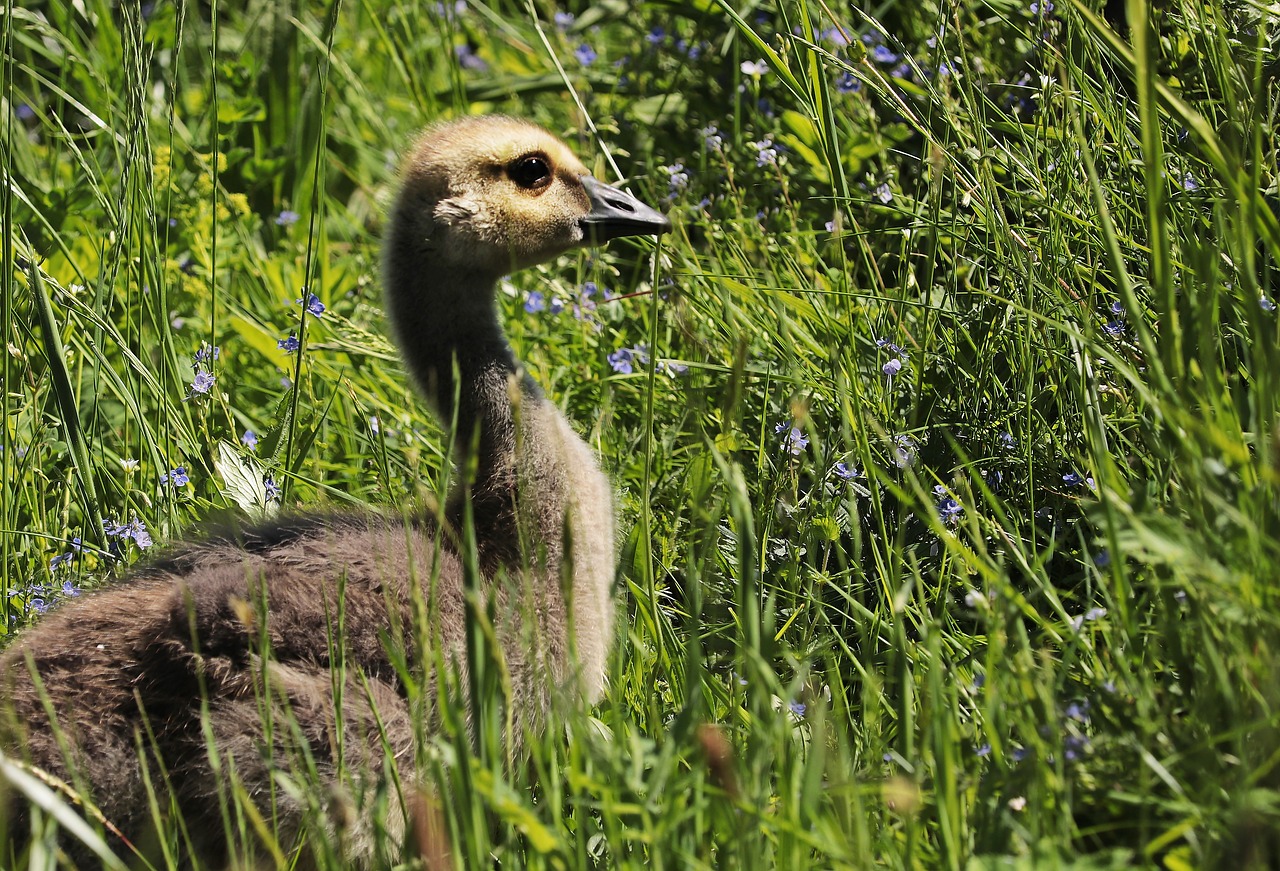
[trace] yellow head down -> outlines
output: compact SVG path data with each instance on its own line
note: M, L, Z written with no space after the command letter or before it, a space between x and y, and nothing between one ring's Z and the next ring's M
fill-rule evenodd
M496 276L553 258L572 247L602 243L622 235L655 235L671 229L668 219L625 192L600 183L562 141L531 123L504 116L469 117L425 130L407 156L395 217L407 234L404 239L441 267Z

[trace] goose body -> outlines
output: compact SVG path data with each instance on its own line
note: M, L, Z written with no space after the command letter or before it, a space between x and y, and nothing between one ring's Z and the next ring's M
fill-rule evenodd
M301 829L306 809L298 797L274 787L273 777L305 750L322 784L354 777L360 809L390 794L389 773L412 776L416 726L430 730L437 713L432 695L407 692L404 667L433 685L437 663L466 672L468 560L473 560L505 665L518 723L530 727L560 693L594 702L602 694L612 630L613 528L610 485L588 447L530 377L521 373L500 325L494 289L500 275L621 235L655 235L670 229L667 219L624 192L598 182L561 141L526 122L490 115L428 129L409 153L383 247L386 312L411 374L446 427L454 423L458 479L441 524L429 517L364 514L301 516L246 526L173 547L119 584L62 607L22 634L0 658L0 749L85 793L108 821L137 846L155 835L147 783L162 784L185 820L193 855L214 867L231 859L218 790L233 778L286 839ZM390 811L378 824L366 813L347 824L342 837L353 864L376 862L380 825L395 839L404 815ZM342 611L342 683L333 670L338 612ZM425 603L430 631L414 634Z

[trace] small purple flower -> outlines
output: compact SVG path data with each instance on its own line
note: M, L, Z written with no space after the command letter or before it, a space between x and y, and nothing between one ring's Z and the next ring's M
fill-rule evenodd
M215 376L206 371L198 371L195 375L186 399L190 399L197 394L208 394L213 386L216 380Z
M69 564L75 557L74 551L70 551L53 557L50 561L49 566L50 571L53 571L65 564Z
M953 498L948 497L940 501L937 507L941 520L946 523L951 524L958 522L959 515L963 512L963 508L958 501Z
M1086 700L1081 702L1071 701L1064 710L1064 714L1069 718L1078 722L1085 723L1089 721L1088 711L1090 703Z
M1125 321L1116 319L1109 321L1103 325L1103 330L1109 336L1114 338L1123 337L1125 330Z
M79 597L80 592L74 585L70 579L64 580L60 591L63 596L70 597Z
M241 441L251 450L256 449L258 442L258 436L251 430L246 430L241 437Z
M22 121L32 120L35 116L35 111L28 103L21 103L14 108L14 113L17 118Z
M1095 566L1101 569L1109 566L1111 562L1111 558L1108 550L1104 548L1097 553L1094 557Z
M35 613L44 615L47 612L48 606L46 601L43 597L33 596L29 601L29 606Z
M275 501L279 500L281 492L279 487L272 476L267 476L263 479L266 501Z
M714 125L710 125L699 131L703 139L704 148L709 151L720 152L723 147L723 137Z
M546 306L544 295L538 291L530 291L527 295L523 308L527 313L534 314L545 310Z
M197 366L204 365L218 360L220 356L220 346L211 346L206 342L202 342L200 348L198 348L194 355L194 361Z
M299 213L287 209L282 211L274 218L274 223L278 226L287 227L296 223L300 218Z
M877 63L884 65L895 63L899 61L899 56L883 44L877 44L869 53L871 59Z
M315 317L319 317L325 312L326 308L316 294L312 293L306 297L305 304L305 310ZM295 300L295 304L304 305L304 300L300 298Z
M466 43L458 44L454 49L454 54L460 65L464 69L480 72L487 71L489 67L488 63L474 52L472 47Z
M776 146L770 137L766 137L758 142L750 142L747 144L756 150L757 167L762 167L768 165L777 165L778 151Z
M1029 751L1024 747L1013 747L1010 753L1010 757L1015 763L1020 762L1029 755Z
M166 480L176 487L183 487L190 483L190 478L184 466L179 466L167 473Z
M1084 479L1078 474L1074 472L1070 472L1063 475L1062 480L1064 484L1069 487L1078 487L1084 483Z
M561 11L555 12L553 20L556 28L562 31L566 30L573 26L576 19L573 13Z
M1053 12L1055 7L1051 0L1043 0L1043 2L1031 2L1029 10L1032 15L1040 15L1042 11L1046 15Z
M1124 314L1124 304L1118 299L1112 302L1110 306L1110 310L1113 315L1120 316Z
M893 192L887 183L882 183L873 192L875 197L883 204L888 204L892 202L894 198Z
M584 66L588 66L596 61L598 57L597 52L588 44L582 42L575 50L575 56L580 64Z
M1002 447L1008 450L1012 450L1016 449L1017 445L1016 441L1011 433L1006 432L999 435L999 440Z
M883 373L890 379L901 371L902 367L902 362L897 358L892 358L882 366Z
M833 471L836 476L846 481L852 480L859 477L860 473L856 468L850 466L846 463L842 461L835 464Z
M1266 312L1270 313L1276 311L1276 303L1264 295L1259 298L1259 306Z
M553 297L549 304L548 310L551 315L557 315L564 311L565 305L564 301L557 297Z
M992 749L989 743L985 743L975 748L974 753L979 758L985 758L990 755Z
M1089 739L1083 736L1069 735L1064 740L1063 744L1064 752L1064 756L1067 761L1077 761L1089 747Z
M807 707L805 704L797 701L791 701L788 706L791 713L797 717L804 717Z
M916 442L910 435L898 434L893 437L894 446L893 451L895 465L900 469L905 469L914 463L916 456Z
M1199 189L1200 185L1192 173L1188 171L1184 175L1182 179L1182 186L1185 192L1193 192Z
M843 72L837 81L836 86L838 92L843 93L855 93L860 91L862 87L862 83L854 76L848 72Z
M288 353L293 353L298 351L300 347L300 343L295 334L291 332L288 337L277 341L277 345L279 349Z
M626 375L633 374L634 370L632 362L632 353L630 349L626 348L620 348L607 356L608 362L615 372Z
M665 30L660 26L654 26L646 36L646 40L650 45L655 46L660 45L666 37Z
M673 197L684 191L689 186L689 175L682 163L677 162L669 166L663 166L659 168L669 175L669 194Z
M800 456L808 445L809 440L797 426L784 422L775 425L775 434L785 434L783 440L783 448L793 456Z

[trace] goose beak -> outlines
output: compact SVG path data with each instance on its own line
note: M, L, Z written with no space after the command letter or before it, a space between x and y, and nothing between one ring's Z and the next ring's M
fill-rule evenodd
M660 235L671 230L671 222L666 216L641 202L628 192L605 184L588 175L580 178L591 204L591 211L579 221L588 243L598 245L618 237L644 235Z

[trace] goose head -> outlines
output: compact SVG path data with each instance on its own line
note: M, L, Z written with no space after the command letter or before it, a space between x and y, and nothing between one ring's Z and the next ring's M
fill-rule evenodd
M629 193L597 181L564 143L536 125L503 116L485 116L464 119L426 130L406 159L400 195L393 215L398 244L407 247L420 264L479 278L493 278L555 257L575 247L601 244L619 236L658 235L671 229L670 220Z

